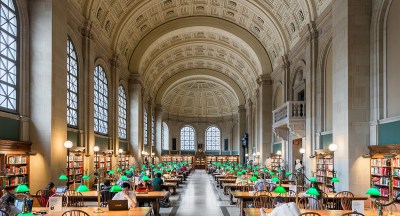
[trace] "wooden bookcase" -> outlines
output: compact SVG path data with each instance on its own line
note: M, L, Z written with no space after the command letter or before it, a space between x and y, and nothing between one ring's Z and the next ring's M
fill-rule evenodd
M233 162L238 163L239 161L239 156L237 155L208 155L207 154L206 159L207 164L209 164L213 162L222 162L220 163L229 162Z
M333 186L332 182L334 167L334 160L333 153L329 150L316 150L316 177L318 181L318 183L322 185L327 192L332 192L333 190Z
M104 178L107 177L107 172L113 168L112 165L112 151L105 151L98 154L98 155L94 157L94 165L93 170L96 170L96 164L99 171L103 171L104 175Z
M371 157L370 164L370 180L378 189L381 193L381 197L389 198L390 188L389 183L391 180L392 194L393 199L400 191L400 144L391 144L393 145L377 146L369 146L370 153Z
M0 140L0 167L1 173L0 184L8 190L12 190L16 187L21 184L27 184L29 188L29 176L30 172L29 168L30 158L29 154L31 147L31 143L29 142L18 141L4 140Z
M276 154L271 154L271 170L275 172L276 172L276 171L281 169L280 165L282 157L280 156L282 155Z
M129 169L129 155L121 155L117 157L119 158L117 160L118 164L118 168L119 167L123 169Z
M69 161L69 171L67 170L67 174L68 178L69 178L68 183L71 184L75 181L75 183L80 183L82 177L84 173L84 152L82 147L77 148L75 149L71 149L69 154L69 158L68 160L68 156L66 156L66 170L67 168L68 169L68 161Z
M162 155L161 157L161 161L164 162L186 162L193 163L194 161L194 156L192 155Z

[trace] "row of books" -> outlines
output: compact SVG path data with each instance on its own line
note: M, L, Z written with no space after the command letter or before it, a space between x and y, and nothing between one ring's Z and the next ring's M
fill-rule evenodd
M7 168L6 171L8 175L15 175L26 174L28 173L28 169L27 166L11 166Z
M103 163L107 161L108 162L112 161L111 160L111 158L109 157L105 157L107 158L106 161L104 157L100 157L100 158L99 162ZM96 157L94 161L97 162L97 158Z
M327 170L331 170L329 171L333 170L333 165L323 164L317 164L317 169Z
M394 179L393 182L393 186L400 187L400 180L396 179Z
M82 156L72 155L69 156L69 161L83 161L83 160ZM67 159L68 162L68 155L66 159Z
M389 178L385 177L380 177L378 182L377 180L377 182L378 184L383 185L388 185Z
M73 162L69 162L69 167L71 168L78 167L82 167L83 166L83 162L81 161L77 161L79 162L71 161Z
M10 164L26 164L27 162L27 157L25 156L7 156L7 163Z
M393 169L393 175L399 177L400 177L400 168L397 168Z
M371 166L391 166L391 159L379 158L374 158L376 159L371 159Z
M27 182L27 177L25 176L20 176L18 177L10 177L6 179L5 185L8 186L15 186L21 184L26 184Z
M78 175L83 173L83 168L78 168L74 169L74 171L72 170L71 169L68 173L67 171L67 175L70 174L68 175L73 175L75 170L75 175Z
M394 158L392 161L394 167L400 167L400 158Z
M106 168L111 168L111 163L105 163L107 164L102 163L101 162L99 167L102 168L108 167Z
M391 171L392 170L388 167L371 167L371 174L374 175L382 175L380 176L390 175Z
M320 158L317 160L317 164L333 164L333 159L331 158Z

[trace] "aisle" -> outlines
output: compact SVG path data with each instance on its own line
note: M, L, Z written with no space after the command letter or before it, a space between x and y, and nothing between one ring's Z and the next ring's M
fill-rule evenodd
M207 215L218 216L224 216L221 209L221 201L217 200L219 199L218 195L215 191L214 185L210 182L210 178L205 170L197 170L192 173L189 179L188 184L186 188L184 193L181 198L182 200L180 204L176 216L203 216Z

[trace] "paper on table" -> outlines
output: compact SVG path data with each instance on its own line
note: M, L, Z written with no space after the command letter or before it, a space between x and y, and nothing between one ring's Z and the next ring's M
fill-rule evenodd
M353 200L352 203L352 211L356 211L356 212L364 214L364 201L359 201Z
M61 212L62 210L62 197L54 197L54 196L49 198L49 211L52 212Z

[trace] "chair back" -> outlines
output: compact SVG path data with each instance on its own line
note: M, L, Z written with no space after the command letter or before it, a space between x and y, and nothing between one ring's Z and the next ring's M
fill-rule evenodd
M254 194L253 199L253 204L255 208L273 208L273 198L270 192L266 191L258 191Z
M65 211L62 215L63 216L90 216L89 214L84 211L80 210L67 210L69 211Z
M298 206L300 209L315 210L322 210L323 208L319 201L319 200L315 199L317 198L311 197L302 197L298 202Z
M0 209L0 216L9 216L8 212L5 211Z
M352 192L348 191L342 191L338 193L334 196L337 197L341 197L339 198L343 197L354 198L354 194Z
M103 207L107 207L108 205L108 200L109 200L113 198L114 193L113 193L108 190L102 190L101 193L101 206Z
M305 212L303 213L302 213L298 216L322 216L318 213L314 212Z
M41 207L46 207L46 204L50 194L50 191L46 189L39 189L36 193L35 195L38 202Z
M68 190L67 189L66 194L68 197L68 207L83 207L84 205L83 197L81 193L74 190Z
M341 200L341 205L343 210L352 210L352 200L350 198L346 197L342 197Z
M340 216L364 216L364 214L357 212L348 212L350 213L345 213Z

